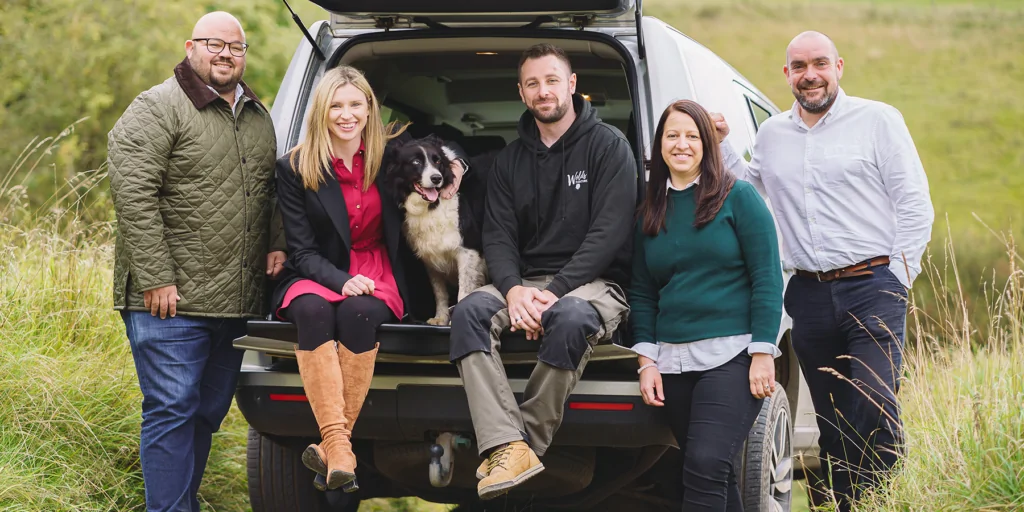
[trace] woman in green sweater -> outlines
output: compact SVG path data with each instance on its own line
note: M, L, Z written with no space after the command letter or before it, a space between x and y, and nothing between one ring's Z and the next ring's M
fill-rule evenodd
M684 100L671 104L661 116L655 137L646 197L640 208L629 297L634 340L640 364L640 388L646 404L666 408L672 430L683 453L683 510L742 511L742 505L733 462L760 409L762 399L774 392L774 358L781 354L776 346L782 311L782 278L777 236L772 216L754 187L724 170L711 116L698 103Z

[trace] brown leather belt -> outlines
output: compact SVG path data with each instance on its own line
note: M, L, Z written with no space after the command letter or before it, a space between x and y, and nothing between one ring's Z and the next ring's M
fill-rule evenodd
M820 282L826 282L845 278L870 275L873 275L871 268L883 265L888 265L890 261L889 256L880 256L875 258L846 267L838 269L821 272L816 272L797 269L796 274L800 276L809 278L816 279Z

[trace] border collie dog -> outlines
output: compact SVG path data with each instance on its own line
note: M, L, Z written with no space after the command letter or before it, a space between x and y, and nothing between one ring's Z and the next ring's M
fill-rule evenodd
M457 285L458 301L487 282L487 270L482 255L482 230L484 187L479 170L465 174L456 197L447 200L440 197L440 190L455 180L450 164L457 158L455 151L434 135L401 143L397 140L390 144L386 155L385 186L405 212L403 230L407 240L417 257L425 264L435 297L436 309L434 317L427 321L432 325L449 325L449 284Z

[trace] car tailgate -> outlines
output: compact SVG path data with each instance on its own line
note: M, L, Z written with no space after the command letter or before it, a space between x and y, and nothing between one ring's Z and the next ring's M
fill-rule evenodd
M377 362L412 363L448 363L450 327L415 324L383 324L378 330L379 351ZM233 341L235 348L255 351L278 357L294 357L297 340L296 330L292 323L276 321L250 320L247 327L247 335ZM531 363L536 361L536 353L539 342L527 340L522 333L506 333L502 338L501 352L506 363ZM618 337L613 337L613 343L597 346L590 360L622 359L635 357L634 353L614 343Z

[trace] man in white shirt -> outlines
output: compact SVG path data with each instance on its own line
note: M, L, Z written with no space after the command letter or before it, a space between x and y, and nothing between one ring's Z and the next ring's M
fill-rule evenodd
M804 32L788 45L785 73L796 100L791 110L774 116L760 126L749 165L726 141L721 144L725 166L769 197L782 232L786 267L797 270L786 289L785 309L793 319L792 344L805 375L818 418L824 475L842 511L892 467L904 447L896 397L902 361L907 291L921 270L921 259L930 237L934 214L925 173L911 136L898 109L886 104L845 95L839 85L844 65L833 42L821 32ZM721 115L713 115L722 140L728 135L728 127Z

